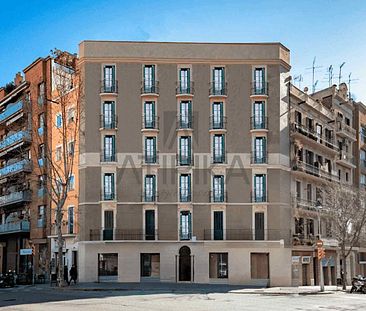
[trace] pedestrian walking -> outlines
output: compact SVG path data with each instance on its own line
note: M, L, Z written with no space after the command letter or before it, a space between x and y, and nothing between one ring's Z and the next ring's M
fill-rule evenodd
M71 268L69 274L70 272L70 280L69 285L73 280L75 285L76 284L77 278L77 270L74 264Z

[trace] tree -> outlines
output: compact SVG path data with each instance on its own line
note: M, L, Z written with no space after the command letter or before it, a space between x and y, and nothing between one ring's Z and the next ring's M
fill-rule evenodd
M354 247L358 245L366 223L366 215L365 192L357 188L354 188L334 182L323 188L323 204L324 216L330 219L332 225L330 230L332 235L338 242L340 250L340 254L342 261L342 285L344 291L346 289L347 281L347 265L346 260L351 253Z
M65 207L72 185L75 181L74 177L74 173L77 169L78 151L78 145L80 122L80 109L83 91L76 56L56 49L52 51L53 63L51 70L51 92L48 92L52 97L43 99L48 107L48 113L42 123L47 124L47 141L38 152L38 154L42 161L38 161L40 168L43 167L44 177L45 189L51 205L50 211L54 213L54 219L51 218L57 237L57 246L58 250L57 259L57 279L59 286L64 286L63 247L64 243L63 228L66 222L64 218L65 211ZM46 92L43 96L47 96Z

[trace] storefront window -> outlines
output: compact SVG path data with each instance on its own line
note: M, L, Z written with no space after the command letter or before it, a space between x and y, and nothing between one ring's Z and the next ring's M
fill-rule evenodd
M106 279L110 280L117 279L118 273L118 254L99 254L99 266L98 273L100 280Z
M209 258L209 277L212 278L228 278L228 253L210 253Z
M159 278L160 276L160 254L152 254L142 253L141 256L141 277L152 277Z

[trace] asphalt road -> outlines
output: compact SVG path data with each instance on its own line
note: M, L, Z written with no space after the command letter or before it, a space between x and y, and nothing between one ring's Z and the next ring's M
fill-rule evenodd
M301 296L297 295L274 296L270 295L248 294L240 294L227 292L203 291L196 293L188 291L177 291L173 292L154 290L141 291L137 290L101 291L84 291L68 289L60 290L42 286L40 287L19 287L11 289L0 289L0 304L1 310L50 310L54 311L63 310L71 311L76 310L100 311L109 310L157 311L164 310L186 310L193 311L200 310L219 311L228 310L232 311L237 310L281 310L306 310L310 311L319 310L323 311L328 310L346 311L355 310L366 310L366 295L338 292L330 294Z

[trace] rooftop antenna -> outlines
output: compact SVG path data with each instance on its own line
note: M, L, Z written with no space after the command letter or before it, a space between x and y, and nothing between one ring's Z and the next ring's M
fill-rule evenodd
M339 74L338 79L339 77L339 81L338 85L340 85L342 76L342 68L345 64L345 62L344 62L340 65L339 70Z
M316 80L316 81L313 86L313 93L315 93L316 87L319 81L320 80Z
M348 76L348 83L349 99L351 99L351 83L352 81L356 81L360 79L351 79L352 72L350 72Z
M312 69L312 93L315 93L315 69L322 68L322 66L315 66L316 60L316 55L313 60L312 67L310 68L306 68L308 69Z
M303 77L300 73L300 75L294 77L294 81L299 83L298 84L299 89L301 89L301 82L303 82Z
M334 77L333 71L333 67L331 64L328 68L328 77L329 87L332 86L333 82L333 75Z

